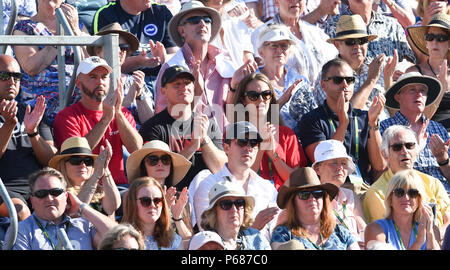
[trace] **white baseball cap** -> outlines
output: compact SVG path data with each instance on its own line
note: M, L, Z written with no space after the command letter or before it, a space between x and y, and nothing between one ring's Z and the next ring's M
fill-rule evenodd
M200 248L204 245L209 242L213 242L217 243L221 246L224 247L224 245L220 236L216 233L212 231L201 231L193 236L190 241L188 249L191 250L196 250Z
M93 57L86 58L82 60L77 69L77 78L80 73L87 74L88 74L93 70L98 67L103 67L107 69L110 74L112 71L112 69L105 60L97 56L91 56Z
M290 31L285 26L276 24L270 24L266 26L266 28L262 30L259 36L258 43L258 48L261 48L265 42L273 42L285 40L289 41L290 44L294 46L295 42L292 38Z
M314 153L315 162L312 165L312 169L317 164L324 161L334 159L343 158L347 158L349 162L350 173L355 170L355 165L352 158L347 154L346 149L342 142L332 139L330 140L321 141L316 147Z

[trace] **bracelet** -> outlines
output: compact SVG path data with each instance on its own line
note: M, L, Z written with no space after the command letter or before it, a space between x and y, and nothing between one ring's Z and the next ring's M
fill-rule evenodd
M83 209L88 205L86 203L82 203L79 208L78 213L78 214L81 218L82 214Z
M38 132L34 132L34 133L29 134L31 133L27 133L28 137L31 138L35 137L36 136L40 134Z
M176 219L173 217L172 216L172 220L176 222L179 221L183 220L182 219L182 217L177 219Z
M449 158L446 159L446 160L442 162L438 162L439 167L440 166L444 166L448 164L449 164Z

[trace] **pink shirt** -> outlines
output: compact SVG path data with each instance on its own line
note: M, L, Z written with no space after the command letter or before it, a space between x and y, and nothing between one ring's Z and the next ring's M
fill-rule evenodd
M332 203L333 209L338 213L339 217L343 219L345 224L355 238L359 241L360 237L358 231L357 223L355 215L355 200L353 191L346 188L340 187L338 195L334 199L331 203ZM342 225L338 218L336 216L336 222ZM345 213L344 211L345 208Z

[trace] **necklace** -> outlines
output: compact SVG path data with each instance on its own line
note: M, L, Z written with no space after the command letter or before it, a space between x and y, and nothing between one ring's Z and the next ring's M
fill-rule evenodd
M427 63L430 69L434 75L436 78L437 76L437 75L433 70L433 69L430 64L429 59L427 59Z

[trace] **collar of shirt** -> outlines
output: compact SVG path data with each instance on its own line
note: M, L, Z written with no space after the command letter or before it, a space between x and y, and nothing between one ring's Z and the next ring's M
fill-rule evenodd
M406 126L410 126L411 125L408 119L399 111L397 111L397 113L392 117L396 122ZM422 122L425 122L427 119L425 115L423 113L421 117Z
M52 221L48 221L38 217L35 212L31 215L33 215L35 219L36 218L43 227L43 228L47 228L48 225L53 225L58 226L63 225L70 224L70 217L64 214L62 221L58 224L56 224Z

